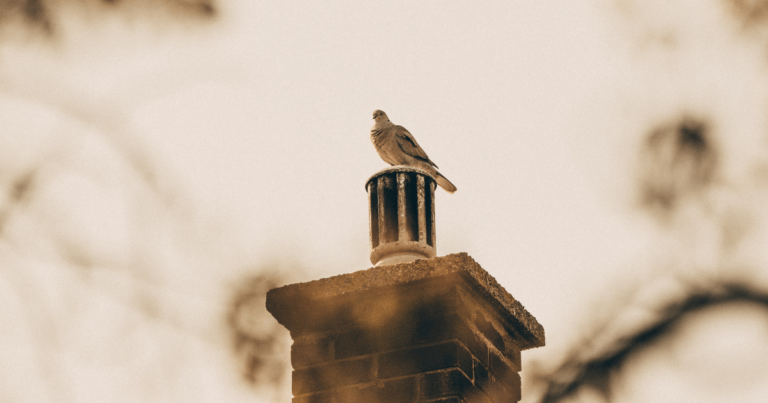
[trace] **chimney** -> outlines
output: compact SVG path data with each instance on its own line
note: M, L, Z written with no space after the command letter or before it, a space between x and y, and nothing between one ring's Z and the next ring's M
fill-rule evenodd
M545 345L544 330L532 315L466 253L435 257L434 201L435 181L428 173L415 168L398 166L380 171L365 183L369 196L371 260L376 267L348 274L272 289L267 296L267 310L290 331L293 342L291 350L293 403L495 403L520 401L521 351Z

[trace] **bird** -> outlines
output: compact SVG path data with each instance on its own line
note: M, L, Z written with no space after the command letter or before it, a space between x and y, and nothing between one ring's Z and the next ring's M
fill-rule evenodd
M437 171L438 167L427 155L410 132L402 126L396 125L391 122L385 112L381 110L377 110L372 113L375 123L370 132L370 138L378 154L383 160L391 165L404 165L419 168L426 171L436 178L437 184L449 193L454 193L457 189L447 178Z

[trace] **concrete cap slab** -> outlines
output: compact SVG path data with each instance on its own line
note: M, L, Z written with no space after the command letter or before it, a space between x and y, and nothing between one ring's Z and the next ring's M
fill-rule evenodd
M297 326L301 326L301 318L296 311L297 306L307 309L334 299L351 297L357 294L363 295L373 291L421 282L425 280L452 277L460 279L481 296L500 316L513 325L515 329L523 338L521 349L540 347L545 344L544 329L532 315L487 272L465 252L429 259L421 259L414 262L376 267L369 269L304 283L293 284L270 290L267 296L267 308L278 321L291 331Z

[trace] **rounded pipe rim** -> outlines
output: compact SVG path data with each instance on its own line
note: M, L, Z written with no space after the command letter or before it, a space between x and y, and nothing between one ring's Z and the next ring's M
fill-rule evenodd
M390 243L381 244L372 250L370 254L370 260L375 265L389 256L401 253L409 253L421 255L426 259L436 257L436 252L435 248L425 243L421 243L417 241L395 241Z
M367 192L370 182L378 177L386 174L408 172L420 174L430 178L434 181L436 181L436 178L428 172L422 169L410 166L402 165L398 165L383 169L372 175L365 183L365 187Z

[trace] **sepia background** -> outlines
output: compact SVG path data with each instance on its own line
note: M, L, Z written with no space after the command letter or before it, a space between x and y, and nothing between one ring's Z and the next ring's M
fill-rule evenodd
M437 190L437 254L468 252L535 316L546 329L548 346L523 353L523 402L763 402L768 387L768 0L592 0L578 1L267 2L240 0L0 0L0 402L290 402L290 337L264 309L264 293L272 287L370 268L366 178L385 167L368 139L373 109L385 110L394 123L405 126L459 190L453 195Z

